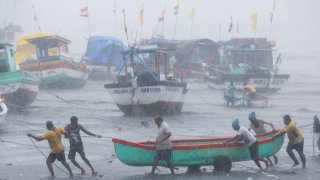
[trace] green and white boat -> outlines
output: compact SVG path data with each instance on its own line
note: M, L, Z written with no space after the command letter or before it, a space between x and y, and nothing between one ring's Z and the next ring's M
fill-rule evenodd
M223 138L213 138L191 139L172 140L173 147L172 154L172 162L174 166L179 166L198 167L206 165L213 165L219 163L217 161L221 160L229 163L230 171L231 167L231 162L235 162L252 160L247 146L242 142L224 144L222 143L233 137L227 137ZM112 139L116 154L119 160L125 164L132 166L152 166L154 158L156 154L156 150L154 146L154 142L132 142L115 138ZM277 153L281 148L283 144L285 135L284 133L279 133L267 132L256 135L259 145L259 156L264 158L269 157ZM159 165L166 166L165 161L159 161ZM276 131L280 132L280 130Z
M17 70L14 61L14 56L13 45L6 43L0 45L0 95L5 97L5 101L6 105L10 106L25 107L31 104L35 101L39 90L39 84L40 82L38 78L31 74L25 71Z

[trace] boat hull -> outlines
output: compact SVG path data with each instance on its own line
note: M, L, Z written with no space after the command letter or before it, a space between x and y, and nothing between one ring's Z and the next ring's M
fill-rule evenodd
M285 74L280 74L276 75L272 78L266 75L241 74L221 74L216 76L208 75L206 76L206 80L209 88L218 89L225 89L225 88L230 82L234 82L234 83L239 90L243 90L243 84L244 82L248 82L254 86L255 86L258 91L261 92L274 92L279 91L282 87L288 80L290 76L291 75Z
M199 139L177 140L173 140L172 162L174 166L192 166L196 165L200 166L205 165L212 165L217 157L222 156L226 156L233 162L252 160L247 146L243 143L230 143L225 146L220 142L225 141L230 138L218 138L216 139ZM119 160L125 164L133 166L153 166L153 160L156 154L156 151L154 147L145 143L140 142L136 143L118 139L113 138L112 141L113 141L116 154ZM264 158L269 157L277 153L281 148L283 144L284 140L284 133L280 134L272 138L272 132L258 135L259 151L259 156ZM163 160L158 163L163 166L167 166ZM217 141L212 143L202 143L200 142L212 141L210 140Z
M37 96L39 89L39 79L29 73L21 71L12 71L14 72L1 73L0 76L1 81L0 82L0 94L4 96L5 96L5 102L10 108L10 106L17 107L25 107L31 105L35 100Z
M187 91L185 82L180 84L176 83L162 82L160 81L155 84L148 86L140 86L134 89L130 84L125 86L121 87L115 84L106 84L105 87L113 99L115 103L124 114L129 115L133 115L137 114L142 115L151 115L159 113L164 114L176 114L181 112Z
M247 99L239 98L235 98L233 107L243 107L260 108L266 108L268 105L268 97L258 94L256 98L254 99Z
M37 63L39 62L21 64L20 67L22 69L30 72L34 75L41 79L41 87L58 88L80 88L84 86L88 78L89 71L84 65L65 60L54 60L46 62Z

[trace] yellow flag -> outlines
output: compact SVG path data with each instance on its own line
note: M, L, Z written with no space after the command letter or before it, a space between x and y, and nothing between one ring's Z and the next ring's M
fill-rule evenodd
M195 8L193 8L188 15L188 19L191 20L193 20L195 13Z
M251 29L252 28L254 30L256 30L257 22L257 12L255 12L255 13L251 15L252 23Z

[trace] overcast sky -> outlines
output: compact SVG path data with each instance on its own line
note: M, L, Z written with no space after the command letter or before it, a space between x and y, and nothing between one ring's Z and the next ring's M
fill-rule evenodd
M221 28L220 37L225 40L232 38L232 33L227 32L233 16L233 37L254 37L255 33L251 28L252 21L250 17L254 12L258 12L258 21L256 33L256 37L270 37L277 42L279 49L284 52L295 52L299 51L320 54L320 9L320 0L277 0L273 19L271 34L270 33L270 12L272 12L273 0L180 0L180 6L179 10L176 34L176 39L189 39L191 22L187 17L191 10L195 7L195 14L193 24L192 38L209 38L215 41L219 40L219 23ZM32 7L33 3L36 9L38 20L43 31L58 34L72 41L71 48L72 53L83 54L86 47L86 42L85 37L89 37L88 22L88 18L79 16L81 8L87 5L89 9L89 16L91 27L91 35L104 35L115 36L115 18L113 11L115 7L115 0L0 0L0 28L11 22L22 26L24 33L38 32L38 24L33 20L34 13ZM120 39L125 40L122 9L126 12L129 40L134 41L136 34L140 35L144 38L149 38L155 30L161 10L165 9L164 34L167 39L173 39L175 19L173 7L178 4L178 0L116 0L116 34ZM144 23L141 30L139 20L139 14L143 3ZM159 23L158 32L162 31L162 23ZM239 25L239 36L237 33L237 21Z

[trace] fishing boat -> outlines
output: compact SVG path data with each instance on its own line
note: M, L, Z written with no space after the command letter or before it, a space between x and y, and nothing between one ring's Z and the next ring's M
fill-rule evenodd
M245 97L239 98L240 97L235 97L233 101L234 101L232 107L243 107L260 108L266 108L268 105L268 97L264 96L260 94L257 94L257 97L253 99L251 98L243 98ZM225 101L226 103L226 98Z
M16 66L14 60L13 45L6 43L4 44L0 44L0 96L4 96L6 104L9 106L25 107L33 103L37 96L39 89L39 80L37 77L30 73L16 69Z
M173 147L172 154L172 162L174 166L186 166L191 167L217 164L220 159L227 159L231 162L235 162L252 160L247 145L243 142L222 144L233 137L226 137L224 138L213 138L191 139L172 140ZM132 166L152 166L156 151L154 146L154 142L133 142L115 138L112 139L116 154L119 160L125 164ZM276 154L281 148L284 142L285 134L280 131L282 130L277 130L277 133L269 132L256 135L259 145L259 156L265 158ZM158 165L166 166L165 161L160 161ZM226 169L230 171L232 165L228 165L230 169ZM226 158L219 158L224 157Z
M48 33L40 32L42 33L35 33L23 36L19 38L17 45L16 62L20 67L20 69L30 72L41 79L41 86L45 87L70 88L79 88L84 86L87 80L89 71L83 63L74 61L72 57L69 54L68 45L71 41L60 36Z
M129 50L125 50L122 52L124 57L123 64L117 76L111 84L105 84L105 87L108 91L116 104L125 115L150 115L158 113L165 114L176 114L181 112L187 91L187 83L175 78L168 67L168 52L160 49L156 47L138 48L131 47Z
M290 76L289 74L279 74L279 66L281 62L281 54L279 53L275 62L273 61L273 57L278 50L271 48L275 46L275 42L268 42L266 38L256 38L252 39L248 38L240 38L238 39L234 39L220 44L220 59L219 63L209 67L206 77L206 80L210 88L224 88L228 83L233 82L241 90L243 90L243 83L248 82L256 87L259 92L275 92L281 89L283 85L287 82Z
M123 42L117 38L109 36L91 36L88 41L86 53L83 57L83 61L86 62L88 69L90 69L89 78L91 80L112 80L117 73L122 64L122 56L121 52L124 48Z

